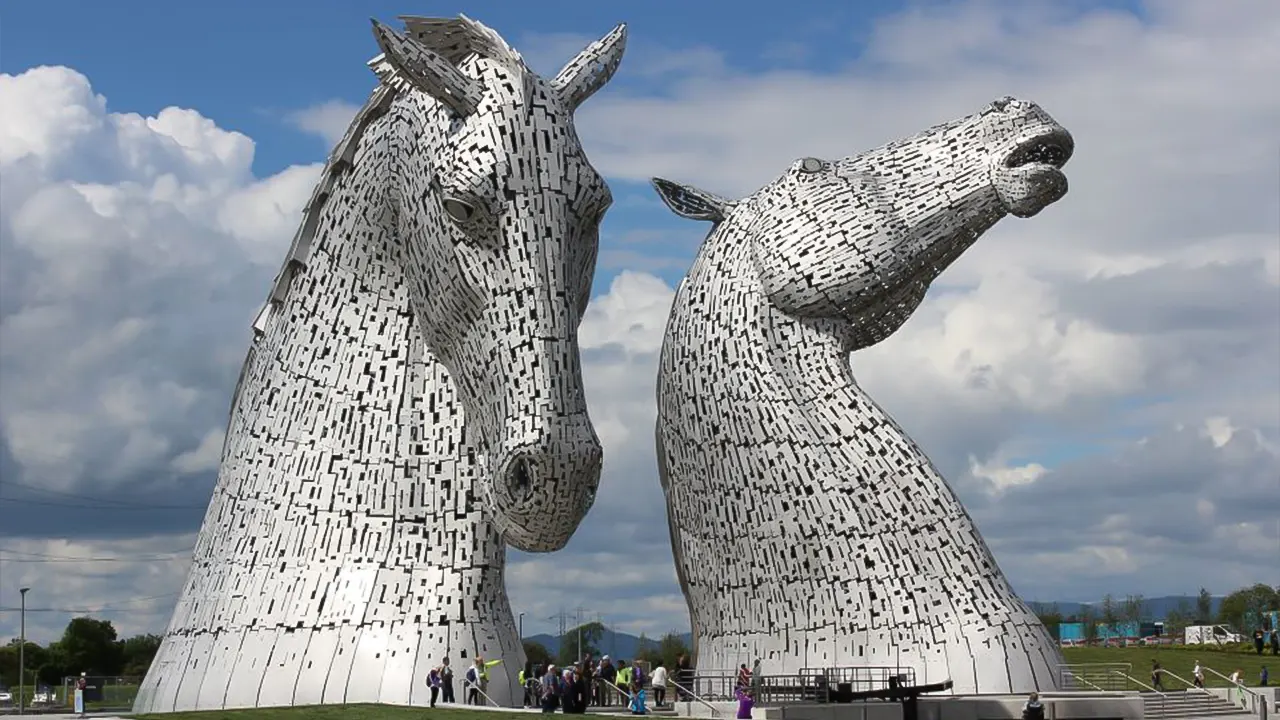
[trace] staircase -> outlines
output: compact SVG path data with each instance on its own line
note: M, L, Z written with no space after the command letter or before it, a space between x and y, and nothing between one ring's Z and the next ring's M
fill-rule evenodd
M1153 692L1141 692L1144 703L1144 718L1153 719L1161 719L1236 716L1247 714L1246 710L1215 695L1193 691L1172 691L1163 695Z

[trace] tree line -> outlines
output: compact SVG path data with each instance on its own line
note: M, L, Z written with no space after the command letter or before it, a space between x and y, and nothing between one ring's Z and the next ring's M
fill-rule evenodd
M158 650L161 639L158 635L146 634L120 639L111 621L80 617L70 621L59 639L44 646L29 640L25 646L25 682L26 686L47 685L60 685L65 677L85 673L91 676L123 676L140 678L146 673ZM0 686L16 687L19 679L20 640L16 638L0 648Z
M589 654L597 660L605 653L597 646L605 636L605 627L599 622L591 622L568 629L560 638L558 650L553 654L543 644L525 639L523 643L528 661L535 666L553 663L562 667L571 665L579 660L579 636L581 640L582 655ZM642 633L635 658L624 659L647 661L655 668L660 661L669 669L675 667L677 658L681 655L691 655L690 650L679 635L674 632L669 632L657 640L652 640Z
M1181 636L1186 627L1191 625L1224 624L1249 635L1255 629L1277 629L1268 627L1266 613L1280 609L1280 586L1274 587L1260 583L1252 586L1238 589L1224 597L1216 613L1213 612L1212 596L1207 589L1201 587L1194 603L1185 597L1163 618L1165 636ZM1130 595L1118 599L1107 593L1100 603L1085 605L1077 612L1062 613L1056 604L1031 603L1032 609L1049 630L1056 635L1058 626L1063 623L1077 622L1082 624L1086 642L1097 639L1098 626L1113 627L1123 622L1136 623L1151 619L1143 595Z

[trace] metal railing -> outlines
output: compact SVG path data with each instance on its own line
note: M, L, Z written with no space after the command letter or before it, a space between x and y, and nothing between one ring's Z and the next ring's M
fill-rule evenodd
M1083 664L1064 664L1058 666L1060 686L1069 687L1076 683L1082 684L1099 691L1122 691L1128 689L1127 683L1119 678L1114 672L1118 671L1126 676L1131 673L1132 667L1130 663L1087 663Z
M705 699L700 697L689 689L674 681L668 681L677 689L678 693L682 693L679 699L687 698L691 698L708 708L715 717L721 717L721 712L717 708Z
M1119 674L1129 682L1154 694L1160 698L1159 705L1159 712L1162 718L1166 715L1166 708L1168 704L1168 699L1166 693L1151 686L1127 674L1117 670L1112 672ZM1145 699L1144 701L1144 715L1145 713Z
M1229 690L1235 690L1243 695L1248 697L1250 701L1239 703L1253 714L1259 714L1259 704L1265 707L1266 703L1265 698L1259 694L1243 685L1243 683L1237 682L1208 666L1202 666L1203 669L1228 682L1229 684ZM1228 697L1228 701L1235 705L1236 701Z
M470 682L464 678L463 685L464 703L469 705L469 699L468 688L472 688L493 707L502 707L484 692L479 684Z
M830 701L833 693L853 692L886 689L894 678L903 686L916 685L915 668L890 666L841 666L824 668L803 668L796 674L753 675L748 682L758 705L774 705L788 703L825 703ZM736 700L736 691L739 685L739 674L734 671L714 671L698 670L689 677L681 678L698 696L712 700L728 702Z
M1094 683L1069 671L1063 671L1060 669L1061 684L1066 685L1068 680L1072 681L1071 684L1080 683L1078 684L1086 685L1091 688L1102 692L1106 692L1106 690Z

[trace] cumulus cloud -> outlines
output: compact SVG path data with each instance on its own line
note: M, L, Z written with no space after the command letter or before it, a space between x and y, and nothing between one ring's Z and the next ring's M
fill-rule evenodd
M672 219L636 182L655 174L739 196L768 181L797 156L843 156L974 110L1003 93L1033 98L1073 131L1078 143L1068 198L1030 221L1005 220L943 276L913 318L894 337L852 359L857 378L919 441L960 493L1020 593L1039 599L1088 600L1107 592L1155 595L1207 587L1219 592L1275 574L1280 539L1280 211L1273 149L1280 99L1269 86L1280 60L1280 6L1264 0L1233 0L1227 13L1192 0L1161 0L1143 13L966 3L922 7L878 22L863 56L824 74L797 69L805 57L793 48L765 49L787 70L750 74L737 70L712 48L686 47L633 55L623 71L666 82L659 95L622 85L583 106L578 127L593 162L611 178L619 203L606 221L599 290L581 331L588 398L608 458L597 506L565 551L552 557L512 553L507 585L529 633L548 629L550 615L582 605L624 630L656 633L688 625L673 569L653 452L653 378L673 285L706 227ZM178 592L189 547L211 490L231 391L249 339L249 325L280 262L322 161L254 178L254 142L189 109L165 108L152 117L111 111L86 77L69 68L45 67L0 77L0 557L0 607L16 605L19 583L36 585L46 607L100 609L126 632L162 630L173 598L111 603ZM335 101L290 115L294 127L333 141L355 109ZM537 69L552 73L593 36L551 37L544 50L521 43ZM53 636L67 617L50 612L36 619L35 636ZM15 630L16 617L0 612L0 637Z
M360 106L341 100L329 100L317 105L287 113L286 120L296 128L319 137L332 147L342 138Z

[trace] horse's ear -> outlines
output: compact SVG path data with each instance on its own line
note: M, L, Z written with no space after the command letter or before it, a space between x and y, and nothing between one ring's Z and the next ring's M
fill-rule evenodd
M373 30L375 38L383 54L383 59L414 87L426 93L438 101L450 107L458 115L465 116L474 112L478 106L483 90L478 83L464 74L453 64L430 49L413 39L402 35L373 19Z
M736 203L727 199L688 185L681 184L655 177L651 182L657 193L673 212L682 217L695 220L706 220L716 223L722 222Z
M573 59L565 65L551 82L551 86L557 90L566 104L573 110L602 87L610 80L620 63L625 50L627 33L625 24L619 24L611 32L587 46Z

